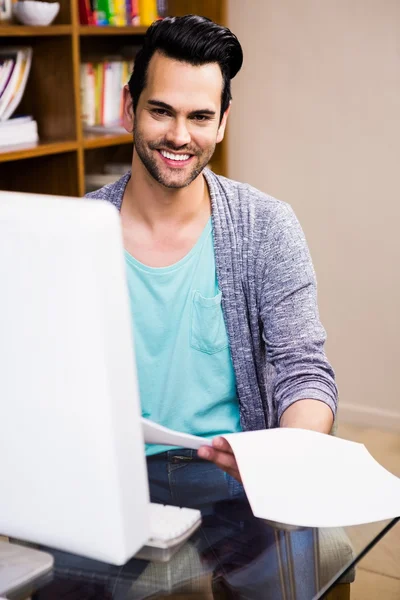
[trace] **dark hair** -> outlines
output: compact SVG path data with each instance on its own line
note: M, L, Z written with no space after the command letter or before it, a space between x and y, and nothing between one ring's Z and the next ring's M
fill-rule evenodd
M168 57L191 64L195 66L214 62L219 64L223 78L223 87L221 101L221 119L232 98L230 81L238 72L242 66L243 58L242 48L237 38L228 28L219 25L207 18L195 15L187 15L180 17L167 17L162 20L155 21L146 32L143 45L135 59L134 69L129 81L129 88L133 103L133 109L136 113L136 110L140 96L146 84L146 77L149 63L154 53L158 51Z

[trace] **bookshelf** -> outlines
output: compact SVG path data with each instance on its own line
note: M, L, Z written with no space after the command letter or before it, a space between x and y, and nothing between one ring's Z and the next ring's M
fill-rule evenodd
M43 27L0 24L0 43L1 47L29 45L33 47L32 67L23 99L18 109L18 113L31 114L38 123L40 141L39 145L31 145L0 148L0 189L4 190L73 196L83 196L85 192L85 174L101 171L105 162L131 162L132 148L132 138L130 134L84 134L80 119L80 64L91 51L101 55L119 52L121 48L129 46L140 46L146 27L105 27L83 26L79 23L78 0L60 0L61 9L53 25ZM225 0L169 0L169 14L177 16L192 13L204 15L220 23L225 24ZM226 144L223 140L217 147L212 163L214 171L226 175Z

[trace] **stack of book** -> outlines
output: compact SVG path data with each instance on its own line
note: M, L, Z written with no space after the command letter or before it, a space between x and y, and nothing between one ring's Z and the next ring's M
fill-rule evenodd
M79 0L79 5L80 23L83 25L116 26L149 26L154 21L165 16L167 11L167 0Z
M32 48L28 47L14 48L0 48L0 146L7 146L20 144L33 143L38 141L37 123L29 116L27 117L11 118L15 111L21 101L27 82L32 60Z
M94 191L102 187L107 184L112 183L119 179L124 174L131 170L131 163L106 163L103 168L104 172L85 174L85 193Z
M38 133L37 124L30 115L25 117L18 117L9 119L5 121L0 121L0 148L5 147L29 144L30 145L38 142Z
M115 132L124 131L121 126L123 106L123 87L128 81L133 68L133 60L118 59L114 58L104 62L89 62L81 64L81 75L80 79L81 89L82 122L85 130L94 132Z

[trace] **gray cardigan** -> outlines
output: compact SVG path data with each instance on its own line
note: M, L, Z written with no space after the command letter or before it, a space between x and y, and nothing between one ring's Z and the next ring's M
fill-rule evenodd
M293 403L301 399L317 399L329 405L335 416L337 405L337 391L333 371L324 354L325 331L320 322L317 304L315 272L303 232L293 211L289 205L263 193L252 187L217 175L205 168L204 173L210 191L217 276L222 296L222 305L228 334L238 393L242 430L249 430L276 427L283 412ZM128 173L119 180L87 195L87 197L110 201L120 210L126 185L130 177Z

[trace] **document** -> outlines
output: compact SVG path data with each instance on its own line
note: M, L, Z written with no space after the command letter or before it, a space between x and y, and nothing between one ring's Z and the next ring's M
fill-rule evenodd
M205 445L211 446L211 441L205 438L193 435L182 433L180 433L162 426L142 417L142 428L144 436L144 441L149 444L153 444L168 445L193 449L196 450Z
M253 513L256 517L288 525L310 527L341 527L385 520L400 516L400 479L389 472L374 459L363 444L308 430L289 428L271 429L223 435L233 449L245 490ZM159 426L144 419L144 436L146 442L198 449L202 444L211 445L210 441L204 438L180 433Z

